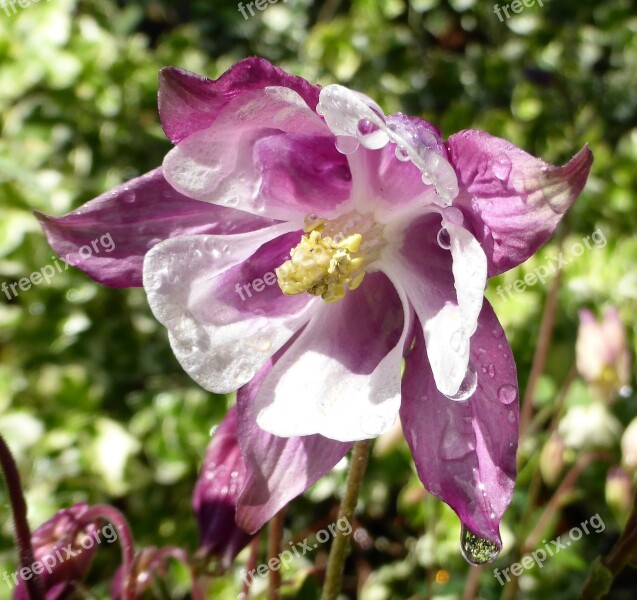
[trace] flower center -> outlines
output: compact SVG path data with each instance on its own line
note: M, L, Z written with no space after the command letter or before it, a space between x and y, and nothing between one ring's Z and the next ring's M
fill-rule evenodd
M276 269L278 283L284 295L293 295L305 292L321 297L325 302L333 302L344 298L347 289L353 291L361 285L366 273L365 269L379 257L382 246L382 227L369 215L362 215L355 211L330 222L310 214L305 220L306 224L300 243L291 250L289 259Z

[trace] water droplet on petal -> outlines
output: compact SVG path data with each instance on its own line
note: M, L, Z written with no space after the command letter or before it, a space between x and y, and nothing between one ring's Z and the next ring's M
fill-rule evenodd
M512 167L512 163L509 157L505 154L501 154L496 158L492 168L494 173L495 177L501 180L506 180L510 173Z
M463 401L467 399L475 392L477 385L477 373L470 364L464 378L456 394L447 397L452 400L457 401Z
M492 333L493 337L497 338L501 338L504 334L504 332L502 328L500 327L496 327L492 329Z
M403 162L409 161L410 160L408 152L404 149L399 146L398 145L395 149L395 155L397 159Z
M447 250L450 249L451 245L450 235L448 231L444 226L439 231L437 235L437 242L440 247Z
M337 136L335 145L337 150L343 154L347 155L352 153L356 151L359 147L359 141L355 137L349 136Z
M359 120L357 127L357 134L356 136L361 145L368 149L374 150L381 149L389 143L389 138L386 132L384 131L377 125L365 117L364 119Z
M489 540L477 536L463 525L461 533L461 550L464 557L469 563L478 566L492 562L496 559L501 550L501 546Z
M517 388L510 384L505 384L498 389L498 399L504 404L510 404L516 400L517 396Z
M494 364L490 364L488 368L488 374L490 378L494 378L496 373L496 370Z

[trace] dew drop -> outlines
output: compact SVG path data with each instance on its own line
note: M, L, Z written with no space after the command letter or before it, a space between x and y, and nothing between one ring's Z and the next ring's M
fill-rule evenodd
M502 180L506 180L510 173L512 167L512 163L509 157L504 154L500 154L496 159L493 165L493 172L496 178Z
M626 398L630 397L632 394L633 390L631 386L627 385L625 385L620 388L618 392L621 397Z
M502 337L504 333L503 329L499 327L494 327L492 330L492 336L498 339Z
M504 404L510 404L516 400L517 396L517 389L513 385L509 384L505 384L499 388L498 393L498 399Z
M477 536L463 525L461 533L461 550L465 560L471 564L478 566L490 563L496 559L502 547L489 540Z
M448 231L444 226L439 231L437 235L437 242L440 247L447 250L450 249L451 245L450 235Z
M403 162L409 161L410 160L409 155L406 149L402 148L398 145L395 149L395 155L397 159Z
M488 368L488 374L490 378L494 378L496 373L496 370L494 364L490 364Z
M337 150L343 154L347 155L352 153L356 151L359 147L359 141L355 137L349 136L337 136L335 145Z
M456 395L446 396L450 399L456 401L463 401L467 399L475 392L477 385L477 373L470 364Z

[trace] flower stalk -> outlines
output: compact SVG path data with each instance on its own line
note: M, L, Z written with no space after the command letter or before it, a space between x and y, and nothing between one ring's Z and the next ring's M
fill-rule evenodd
M31 533L27 519L27 508L23 493L18 469L10 450L3 437L0 434L0 463L5 479L13 514L16 544L19 552L20 564L22 568L29 567L35 562L31 540ZM25 581L28 594L30 600L44 600L44 590L39 575L33 572L33 577Z
M355 442L353 448L350 468L348 476L345 493L339 510L338 519L347 519L351 524L361 485L367 465L371 443L369 439ZM322 600L336 600L341 590L345 563L350 547L350 538L338 529L334 538L330 552L323 591Z

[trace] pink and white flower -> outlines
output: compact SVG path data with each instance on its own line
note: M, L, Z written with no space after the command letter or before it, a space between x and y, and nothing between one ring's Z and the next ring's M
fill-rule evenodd
M246 480L238 505L238 522L249 531L257 530L278 509L337 463L354 441L378 436L400 416L422 483L456 510L466 530L466 557L478 563L492 557L500 546L499 522L511 498L515 477L518 413L516 368L503 330L483 294L487 279L523 262L550 238L562 217L583 189L593 157L586 146L564 167L551 166L506 141L477 130L461 131L445 141L438 129L420 118L398 114L387 116L370 98L336 84L320 89L257 58L243 60L214 82L171 67L160 72L159 110L164 130L175 145L159 168L61 218L40 217L53 247L74 259L80 244L108 230L116 245L111 256L90 256L79 267L108 286L144 285L155 317L166 326L173 350L185 370L203 387L218 394L238 389L238 440L246 466Z

